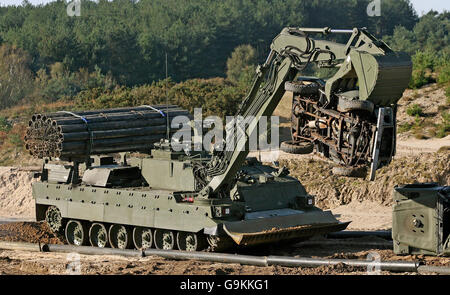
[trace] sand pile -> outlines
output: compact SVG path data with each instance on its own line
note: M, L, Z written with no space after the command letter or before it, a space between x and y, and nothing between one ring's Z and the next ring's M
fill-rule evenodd
M31 185L34 180L30 171L24 171L23 169L10 167L0 167L0 217L9 217L32 218L34 217L34 202L32 196L32 189Z

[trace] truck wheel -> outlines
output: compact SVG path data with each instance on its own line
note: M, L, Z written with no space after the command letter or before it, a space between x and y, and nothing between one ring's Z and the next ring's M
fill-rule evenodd
M294 141L285 141L281 143L280 148L283 152L294 154L309 154L313 152L314 148L314 144L310 142L306 141L292 142Z
M88 232L86 227L85 224L79 221L75 220L70 220L67 224L65 230L65 235L67 242L71 245L82 246L87 244L88 238Z
M132 241L131 232L129 228L123 225L114 224L110 226L109 233L109 240L112 248L125 249L129 249L132 245Z
M136 227L133 230L133 238L134 246L139 250L148 249L152 247L153 243L153 234L151 229L150 228Z
M154 243L157 249L172 250L175 248L175 235L173 231L160 229L156 229L154 232Z
M49 206L46 211L45 216L45 220L52 232L57 233L61 231L62 227L62 221L63 219L60 210L55 206Z
M95 247L103 248L107 246L108 242L108 233L105 226L103 224L99 223L93 223L89 231L89 240L91 245Z
M342 112L359 111L365 111L370 112L370 113L374 111L374 105L372 102L365 100L348 100L344 98L339 98L338 106L337 107L338 111Z
M295 93L293 94L308 95L312 95L317 94L319 89L319 85L315 83L308 84L304 84L301 82L286 82L285 85L285 90L288 91Z
M337 166L332 168L332 172L334 175L341 176L351 177L362 178L366 177L367 173L367 167L363 166L359 167L351 167Z

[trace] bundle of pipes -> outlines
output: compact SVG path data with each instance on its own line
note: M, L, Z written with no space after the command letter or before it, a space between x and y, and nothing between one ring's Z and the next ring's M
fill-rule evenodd
M188 112L174 105L158 105L154 106L146 106L87 111L74 113L64 111L47 114L36 114L32 116L27 129L25 139L25 145L30 154L38 158L51 157L66 159L77 158L82 158L90 155L120 152L147 151L157 142L166 137L168 129L167 121L170 127L172 120L177 116L193 117ZM169 128L169 135L173 134L179 128Z

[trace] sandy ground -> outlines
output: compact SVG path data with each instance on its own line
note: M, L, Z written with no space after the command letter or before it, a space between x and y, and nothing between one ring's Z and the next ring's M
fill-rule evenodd
M194 275L305 275L341 274L362 275L367 274L367 268L350 267L345 265L325 266L315 268L295 267L282 267L278 266L262 267L234 264L229 264L188 260L169 260L154 256L142 258L134 258L105 255L79 255L72 253L67 254L59 253L34 253L23 251L0 250L0 274L73 274L73 270L79 270L78 274L136 274L179 275L183 274ZM386 241L375 237L366 237L364 238L339 240L340 243L345 242L354 244L343 245L325 244L319 240L314 243L310 241L294 244L284 244L280 243L267 246L244 249L228 253L234 253L248 255L269 255L339 259L354 259L367 260L368 255L378 255L381 261L410 261L414 260L428 265L443 266L450 266L450 258L420 256L397 256L391 250L384 247L365 246L360 243L386 243ZM384 271L380 274L397 274L390 272Z
M0 274L70 274L74 272L69 266L77 270L79 265L80 274L186 274L205 275L228 274L253 275L269 275L354 274L363 275L367 274L367 269L351 267L343 265L327 266L315 268L270 266L265 267L186 260L175 261L157 257L133 258L105 255L84 255L56 253L34 253L23 251L0 250ZM381 261L409 261L414 260L428 265L443 266L450 266L450 258L431 257L419 255L411 256L396 256L389 247L389 242L380 238L370 237L333 240L326 240L322 237L298 243L279 243L257 247L229 250L228 253L262 256L274 255L281 256L347 259L357 259L366 260L369 255L378 255ZM0 240L37 242L46 243L62 243L61 237L56 236L49 232L45 223L19 223L15 224L0 225ZM382 272L382 274L396 274L388 272Z
M439 139L435 138L422 140L411 138L404 139L397 142L397 155L395 156L416 155L422 153L433 153L438 151L442 148L446 147L450 148L450 135L446 137Z
M34 218L34 203L31 196L32 191L31 184L33 181L32 172L28 169L12 167L0 167L0 217L26 219Z
M234 264L217 263L194 261L180 261L168 260L156 257L134 258L128 258L117 256L94 256L80 255L80 270L79 274L87 275L98 274L132 274L145 275L149 274L160 275L285 275L350 274L355 275L359 274L363 275L367 273L365 268L361 268L349 267L344 265L330 266L315 268L282 267L276 266L262 267ZM71 269L67 266L74 266L73 260L78 256L59 253L33 253L22 251L0 251L0 275L11 274L73 274L77 268ZM391 274L386 271L381 274Z
M351 221L351 222L347 229L352 230L365 230L369 231L380 230L387 230L392 228L392 208L389 206L383 206L371 201L364 201L362 202L355 202L332 209L332 211L339 220L344 222Z

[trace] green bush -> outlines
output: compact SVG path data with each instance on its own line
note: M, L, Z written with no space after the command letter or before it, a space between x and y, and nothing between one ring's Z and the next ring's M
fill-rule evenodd
M211 79L192 79L176 84L169 79L142 86L131 88L122 86L111 90L105 90L96 88L80 92L76 98L77 107L81 109L92 109L109 108L129 106L135 106L145 104L166 104L166 91L168 95L168 100L170 104L175 104L193 113L194 109L201 107L203 111L203 116L216 115L223 118L228 115L234 115L236 112L240 103L246 95L246 88L240 84L234 84L222 78L215 78Z
M227 63L227 78L231 81L235 83L243 82L248 84L253 77L256 67L257 62L255 49L250 45L241 45L236 47L232 53L230 58L228 58Z
M443 123L438 126L438 129L436 133L436 137L441 138L446 137L449 133L450 135L450 113L442 112L441 114L443 121Z
M406 111L408 115L413 116L421 116L423 115L423 111L421 107L417 104L414 104L409 107L408 107L407 111Z
M12 133L8 135L8 140L13 146L18 147L23 147L24 143L20 135L18 134Z
M413 127L413 125L411 124L406 123L404 124L399 124L398 127L398 133L402 133L410 131Z
M414 89L419 88L427 84L436 82L435 77L434 79L433 73L435 69L436 63L437 65L436 53L430 50L424 51L417 51L415 55L412 57L413 65L413 69L411 81L409 87Z
M437 82L441 84L449 83L450 81L450 62L447 62L447 63L441 66L438 71L438 77Z

